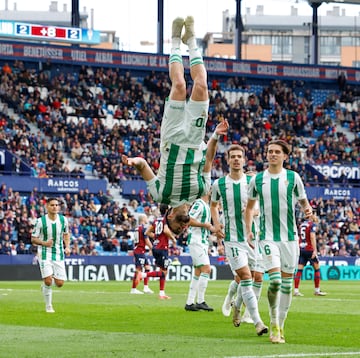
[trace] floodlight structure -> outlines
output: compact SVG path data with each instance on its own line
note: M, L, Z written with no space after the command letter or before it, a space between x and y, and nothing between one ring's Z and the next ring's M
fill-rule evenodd
M313 64L318 64L318 60L319 56L318 51L318 7L323 3L333 3L352 4L356 4L360 5L360 0L306 0L313 9L312 22L312 36L313 40L312 61ZM242 34L244 30L244 27L242 22L241 3L242 0L236 0L236 9L235 32L235 51L236 59L241 60L242 58Z
M312 63L316 65L318 64L319 57L318 50L318 10L319 6L323 3L334 3L351 4L355 4L360 5L360 0L307 0L307 1L312 8L313 9L312 20L312 27L313 49Z

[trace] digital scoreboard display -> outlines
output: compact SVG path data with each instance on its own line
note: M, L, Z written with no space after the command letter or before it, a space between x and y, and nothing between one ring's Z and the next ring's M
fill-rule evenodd
M53 26L33 24L10 21L4 21L0 20L0 37L8 37L26 39L30 39L42 41L54 41L84 44L100 44L100 32L95 30L89 29L66 27Z

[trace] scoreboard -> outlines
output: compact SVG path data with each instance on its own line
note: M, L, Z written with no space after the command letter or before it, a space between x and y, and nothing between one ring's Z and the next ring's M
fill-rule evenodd
M23 39L29 39L43 41L54 41L83 44L100 44L100 32L95 30L89 29L43 25L24 23L21 22L7 21L0 20L0 37L9 37Z

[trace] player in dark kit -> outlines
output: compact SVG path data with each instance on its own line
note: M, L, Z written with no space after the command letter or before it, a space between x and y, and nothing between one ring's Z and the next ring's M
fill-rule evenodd
M146 271L144 272L149 272L151 268L148 257L144 254L146 254L146 245L152 251L152 244L149 238L145 236L146 226L148 220L146 215L139 215L139 225L135 233L135 239L134 237L135 246L134 251L133 249L136 270L133 277L132 286L130 293L133 294L144 294L142 293L152 294L153 292L148 286L148 277L144 278L144 287L143 292L137 289L138 282L136 278L137 278L138 272Z
M145 279L151 277L160 277L160 286L159 299L168 299L172 298L165 294L165 282L167 273L167 269L169 264L168 254L169 244L169 239L173 241L173 246L176 246L176 239L171 231L168 226L167 219L167 215L166 217L168 206L165 204L160 204L160 212L161 216L157 217L154 221L148 228L145 233L146 236L150 237L153 243L153 247L152 251L156 266L161 269L158 271L153 271L145 273L143 272L137 272L136 283L138 283L142 278Z
M300 253L297 272L296 273L294 283L294 296L304 296L299 290L299 286L304 266L306 266L308 262L313 266L314 270L314 282L315 288L314 295L319 296L324 296L328 293L320 291L320 268L319 261L317 256L316 231L316 224L317 220L318 220L316 216L312 216L310 220L304 220L301 224L299 228L299 237Z

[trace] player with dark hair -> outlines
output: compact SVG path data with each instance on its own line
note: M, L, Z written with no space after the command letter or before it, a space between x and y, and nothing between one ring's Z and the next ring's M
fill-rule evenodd
M241 322L240 312L240 308L243 302L246 306L253 321L257 334L260 336L268 332L268 327L263 323L258 310L258 301L253 288L253 279L252 274L255 270L256 260L254 245L248 243L246 234L244 212L247 203L248 189L248 184L252 177L247 175L242 171L246 160L244 148L237 144L232 144L227 151L227 159L230 170L228 175L215 180L212 190L210 209L218 240L218 247L222 245L222 241L224 241L225 253L233 273L239 277L239 282L236 288L237 296L234 305L233 323L235 327L239 327ZM220 201L225 223L222 225L220 221L219 208ZM235 288L236 284L232 283L230 289ZM224 232L220 229L224 226ZM226 307L222 310L226 313Z
M201 53L197 46L194 28L194 18L189 15L186 19L176 18L172 25L172 46L169 61L169 74L171 83L170 97L166 99L163 117L161 125L160 146L161 156L159 169L156 176L145 159L140 157L129 158L125 155L121 156L124 164L135 167L146 182L149 191L155 201L160 203L169 204L172 208L168 215L170 229L174 232L181 230L178 226L184 224L183 219L188 216L188 211L191 204L209 191L211 184L211 169L220 135L226 134L228 129L228 122L224 120L218 124L213 135L206 144L204 140L208 116L209 100L207 74ZM193 83L190 97L187 101L187 88L185 80L183 63L180 46L182 42L187 45L189 50L190 73Z
M283 140L273 140L268 143L267 150L268 169L255 175L249 183L248 200L245 215L247 236L250 243L253 239L252 226L255 205L258 199L260 212L260 229L259 242L263 258L264 270L268 272L270 281L267 292L271 325L270 336L271 343L285 343L284 330L285 321L291 304L293 277L298 261L299 248L298 243L298 234L296 225L295 210L296 203L299 202L306 218L312 217L312 208L308 201L303 183L298 173L284 168L283 166L290 153L290 146Z
M60 203L57 198L51 197L46 200L47 214L44 215L37 219L31 235L31 243L38 246L38 255L39 265L43 282L41 289L43 294L46 306L45 308L47 313L55 313L52 304L52 284L58 287L62 287L67 279L64 260L65 256L70 254L70 239L69 226L67 218L59 213Z
M314 295L319 296L325 296L327 293L320 290L320 266L317 254L316 231L316 224L318 221L317 217L313 215L310 220L303 220L299 227L299 239L300 253L297 272L296 273L294 283L294 296L305 296L299 291L299 287L303 269L307 265L308 261L314 269L314 284L315 288Z
M146 226L148 219L146 215L139 215L139 225L136 230L134 240L135 246L133 250L136 270L133 277L132 286L130 293L133 294L142 294L144 293L151 294L154 292L149 288L148 283L149 280L146 276L144 279L144 287L143 292L137 289L137 279L138 272L146 271L144 272L150 272L150 265L148 257L146 255L146 246L148 247L151 253L152 248L152 244L149 238L145 236Z

